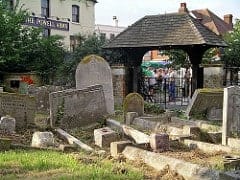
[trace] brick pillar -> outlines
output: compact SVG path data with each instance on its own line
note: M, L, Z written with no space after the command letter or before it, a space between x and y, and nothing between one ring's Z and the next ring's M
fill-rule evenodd
M123 100L126 95L127 95L126 82L126 75L127 71L125 66L121 65L114 65L112 66L111 67L112 71L113 89L114 101L115 105L122 105Z

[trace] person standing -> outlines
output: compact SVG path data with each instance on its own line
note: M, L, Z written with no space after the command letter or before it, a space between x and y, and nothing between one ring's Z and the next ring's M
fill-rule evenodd
M169 101L175 101L175 77L174 70L171 66L171 68L169 68Z
M186 70L184 76L184 90L185 92L184 93L185 97L189 97L190 93L190 88L191 78L191 74L189 68L186 68Z

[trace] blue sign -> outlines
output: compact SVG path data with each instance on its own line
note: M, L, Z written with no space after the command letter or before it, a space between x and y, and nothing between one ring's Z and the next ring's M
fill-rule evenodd
M51 29L55 29L65 31L69 31L69 24L70 23L56 20L54 20L42 17L35 17L31 16L27 18L24 24L27 25L33 26L46 28Z

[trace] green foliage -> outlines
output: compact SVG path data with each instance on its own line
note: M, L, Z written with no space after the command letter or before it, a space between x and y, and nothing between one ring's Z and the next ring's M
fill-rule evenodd
M53 78L60 63L62 63L64 56L64 51L62 47L61 41L61 37L57 36L52 36L48 38L45 38L41 36L42 29L38 28L34 28L27 26L22 25L25 21L28 16L27 12L21 8L16 7L12 10L9 9L7 5L4 1L0 1L0 22L1 20L0 29L0 71L11 72L21 72L34 71L41 75L45 83L49 83Z
M160 105L152 103L149 103L145 102L144 105L144 112L148 114L161 114L165 112L165 111Z
M175 50L166 50L162 51L164 55L170 56L169 57L170 61L172 61L171 67L172 66L176 68L183 67L189 64L187 57L187 53L186 53L182 50L177 50L173 49Z
M67 84L70 86L75 86L75 73L77 66L82 59L86 56L93 54L100 55L98 56L103 56L102 46L103 46L106 40L95 34L87 37L79 35L80 43L78 47L73 51L75 52L70 53L67 55L65 60L59 68L58 72L57 73L58 77L57 80L59 83L60 84Z
M227 66L235 66L239 67L240 65L240 31L240 20L237 20L236 24L234 26L233 32L228 32L224 38L227 43L228 43L228 47L224 49L224 54L223 58Z

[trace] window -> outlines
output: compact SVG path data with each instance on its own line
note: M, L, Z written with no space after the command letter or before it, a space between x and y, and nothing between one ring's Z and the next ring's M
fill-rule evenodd
M19 88L20 84L20 81L18 80L11 80L10 83L10 87L13 88Z
M79 36L70 36L70 50L71 52L75 51L75 49L79 46L81 39L81 37Z
M100 33L100 36L101 40L105 40L106 38L106 33Z
M50 35L50 29L43 29L43 37L49 37Z
M49 0L41 0L41 16L44 16L49 17L50 16L49 7Z
M79 6L75 5L72 5L72 22L79 22Z
M113 39L115 36L116 35L111 33L110 35L110 39Z
M9 4L10 10L13 10L14 8L14 4L13 0L10 0Z

